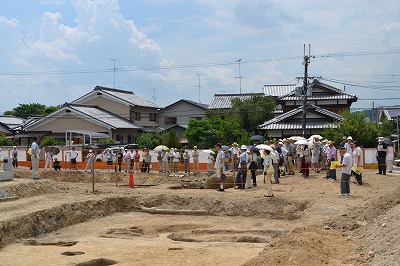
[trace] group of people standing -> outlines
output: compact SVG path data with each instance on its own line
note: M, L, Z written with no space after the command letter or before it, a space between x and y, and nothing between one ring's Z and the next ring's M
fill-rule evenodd
M183 160L184 170L185 173L191 173L190 161L191 157L193 161L193 173L199 173L199 151L195 145L191 153L187 149L181 154L177 148L171 148L168 152L165 148L158 152L157 160L158 162L158 168L160 173L173 173L177 174L180 170L180 164Z

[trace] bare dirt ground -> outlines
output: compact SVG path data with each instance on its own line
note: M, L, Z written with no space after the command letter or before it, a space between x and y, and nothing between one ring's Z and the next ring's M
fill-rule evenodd
M41 171L41 181L32 181L29 169L16 169L14 181L1 182L0 186L11 198L0 201L0 265L205 265L399 265L400 251L400 174L377 175L375 170L365 170L363 186L351 185L351 197L339 197L340 183L326 180L323 174L312 173L309 179L302 178L299 174L281 178L281 183L273 185L275 198L265 197L266 191L260 174L257 189L240 190L232 188L233 184L222 193L206 188L215 187L214 180L206 175L192 175L172 176L156 173L134 175L136 188L128 188L129 173L95 172L95 193L92 193L91 173L68 171L57 172Z

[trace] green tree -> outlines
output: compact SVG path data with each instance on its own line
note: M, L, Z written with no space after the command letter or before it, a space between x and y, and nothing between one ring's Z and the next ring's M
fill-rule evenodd
M7 111L3 113L6 115L11 115L17 117L26 119L30 116L34 115L38 115L45 116L59 109L61 107L59 106L51 106L45 107L47 106L37 103L32 103L28 104L19 104L19 106L12 109L12 111Z
M341 142L343 136L352 136L353 139L358 141L361 146L369 148L375 147L377 143L376 138L382 136L390 137L392 131L393 125L391 121L384 121L379 125L374 122L372 122L366 118L364 113L356 113L347 111L342 114L343 120L344 121L336 123L336 128L328 128L324 130L323 135L326 139L334 140L337 144Z
M137 142L140 148L146 148L151 149L155 147L154 145L153 138L153 133L141 133L137 139Z
M259 133L258 126L266 121L271 120L274 116L274 111L276 107L276 103L272 97L267 97L262 95L254 94L249 99L245 100L241 100L238 98L234 98L232 101L232 105L231 109L227 111L226 118L229 122L230 121L238 122L242 128L244 128L248 132L254 132Z
M54 138L48 137L46 137L41 140L41 144L44 146L52 146L56 145L56 139Z
M180 143L179 138L175 130L170 130L163 132L161 135L161 144L162 144L170 148L176 148L180 146Z
M232 120L228 121L223 119L221 116L214 114L213 116L209 116L201 120L190 119L188 127L185 131L184 135L188 140L191 146L195 145L202 148L209 148L214 146L218 142L228 145L235 141L242 141L248 143L250 134L244 130L241 126L238 121Z
M14 146L15 144L16 143L12 140L8 138L3 134L0 134L0 146Z

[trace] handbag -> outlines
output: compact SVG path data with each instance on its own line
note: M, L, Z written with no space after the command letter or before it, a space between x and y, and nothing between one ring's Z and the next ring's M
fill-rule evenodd
M266 172L267 175L271 175L274 174L274 170L275 171L273 167L272 160L273 159L270 159L267 167Z

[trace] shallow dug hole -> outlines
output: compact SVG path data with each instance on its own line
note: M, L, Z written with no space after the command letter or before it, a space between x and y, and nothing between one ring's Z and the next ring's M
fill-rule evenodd
M76 266L105 266L118 264L116 263L118 262L110 259L100 258L98 259L94 259L89 261L76 264Z
M81 255L85 254L85 252L75 251L65 251L67 252L63 252L60 254L67 256L72 256Z

